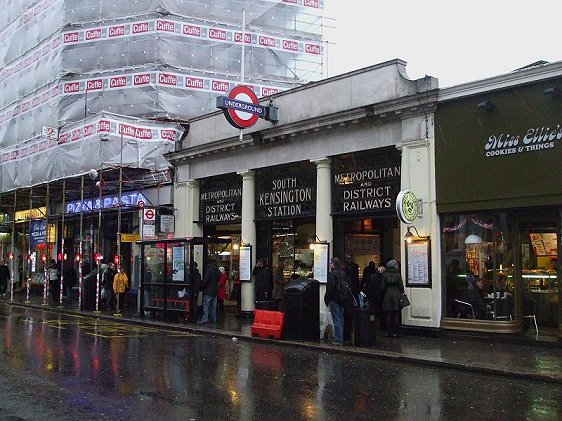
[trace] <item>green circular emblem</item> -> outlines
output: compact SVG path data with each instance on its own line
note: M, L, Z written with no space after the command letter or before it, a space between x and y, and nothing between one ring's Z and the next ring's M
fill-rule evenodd
M401 191L397 197L396 206L397 215L401 221L407 224L411 224L416 220L419 215L418 199L414 193L410 190L406 189Z

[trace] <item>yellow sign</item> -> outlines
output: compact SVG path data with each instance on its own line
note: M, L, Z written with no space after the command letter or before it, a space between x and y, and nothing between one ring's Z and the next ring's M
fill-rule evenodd
M28 209L20 211L15 211L14 218L15 222L21 222L28 221L31 219L40 219L45 218L46 214L46 207L37 207L39 208Z
M120 234L121 236L121 242L135 242L140 240L140 235L136 234Z
M47 242L50 243L55 243L56 239L56 224L50 224L48 225L47 236Z

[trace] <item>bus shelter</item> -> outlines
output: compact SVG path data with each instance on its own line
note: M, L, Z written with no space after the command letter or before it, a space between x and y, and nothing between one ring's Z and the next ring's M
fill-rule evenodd
M146 240L136 241L140 246L141 265L140 290L140 313L142 317L177 322L196 322L198 299L200 286L197 281L199 276L204 276L203 269L198 276L195 267L196 253L203 256L203 268L207 263L210 256L209 251L213 244L230 243L230 240L225 240L206 237L185 237L168 239Z

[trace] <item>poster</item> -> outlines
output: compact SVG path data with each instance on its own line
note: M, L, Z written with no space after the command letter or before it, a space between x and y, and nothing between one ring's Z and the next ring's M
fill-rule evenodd
M173 267L172 265L173 272L172 279L173 281L182 282L184 281L184 249L183 245L178 247L173 247L172 257L172 261Z
M174 233L175 228L173 227L175 226L174 221L174 215L160 215L160 232L165 233Z
M315 243L314 246L314 257L313 278L321 283L327 283L328 268L329 258L329 244Z
M46 239L46 219L39 220L30 220L30 245L36 245L40 244L45 243Z
M241 245L239 249L239 260L240 264L239 271L239 277L241 281L251 281L252 267L252 245Z
M431 287L431 276L430 253L430 240L415 240L410 243L406 242L406 287Z

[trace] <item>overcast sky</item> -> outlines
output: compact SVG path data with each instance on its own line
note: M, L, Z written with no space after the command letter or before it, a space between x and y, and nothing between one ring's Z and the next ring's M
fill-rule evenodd
M325 16L335 18L335 21L325 20L326 26L336 26L335 30L326 29L326 41L336 43L328 45L328 77L395 58L400 58L408 63L406 69L410 79L420 78L427 74L438 78L441 88L505 73L539 60L552 62L562 60L562 0L477 0L467 1L445 0L325 0Z

